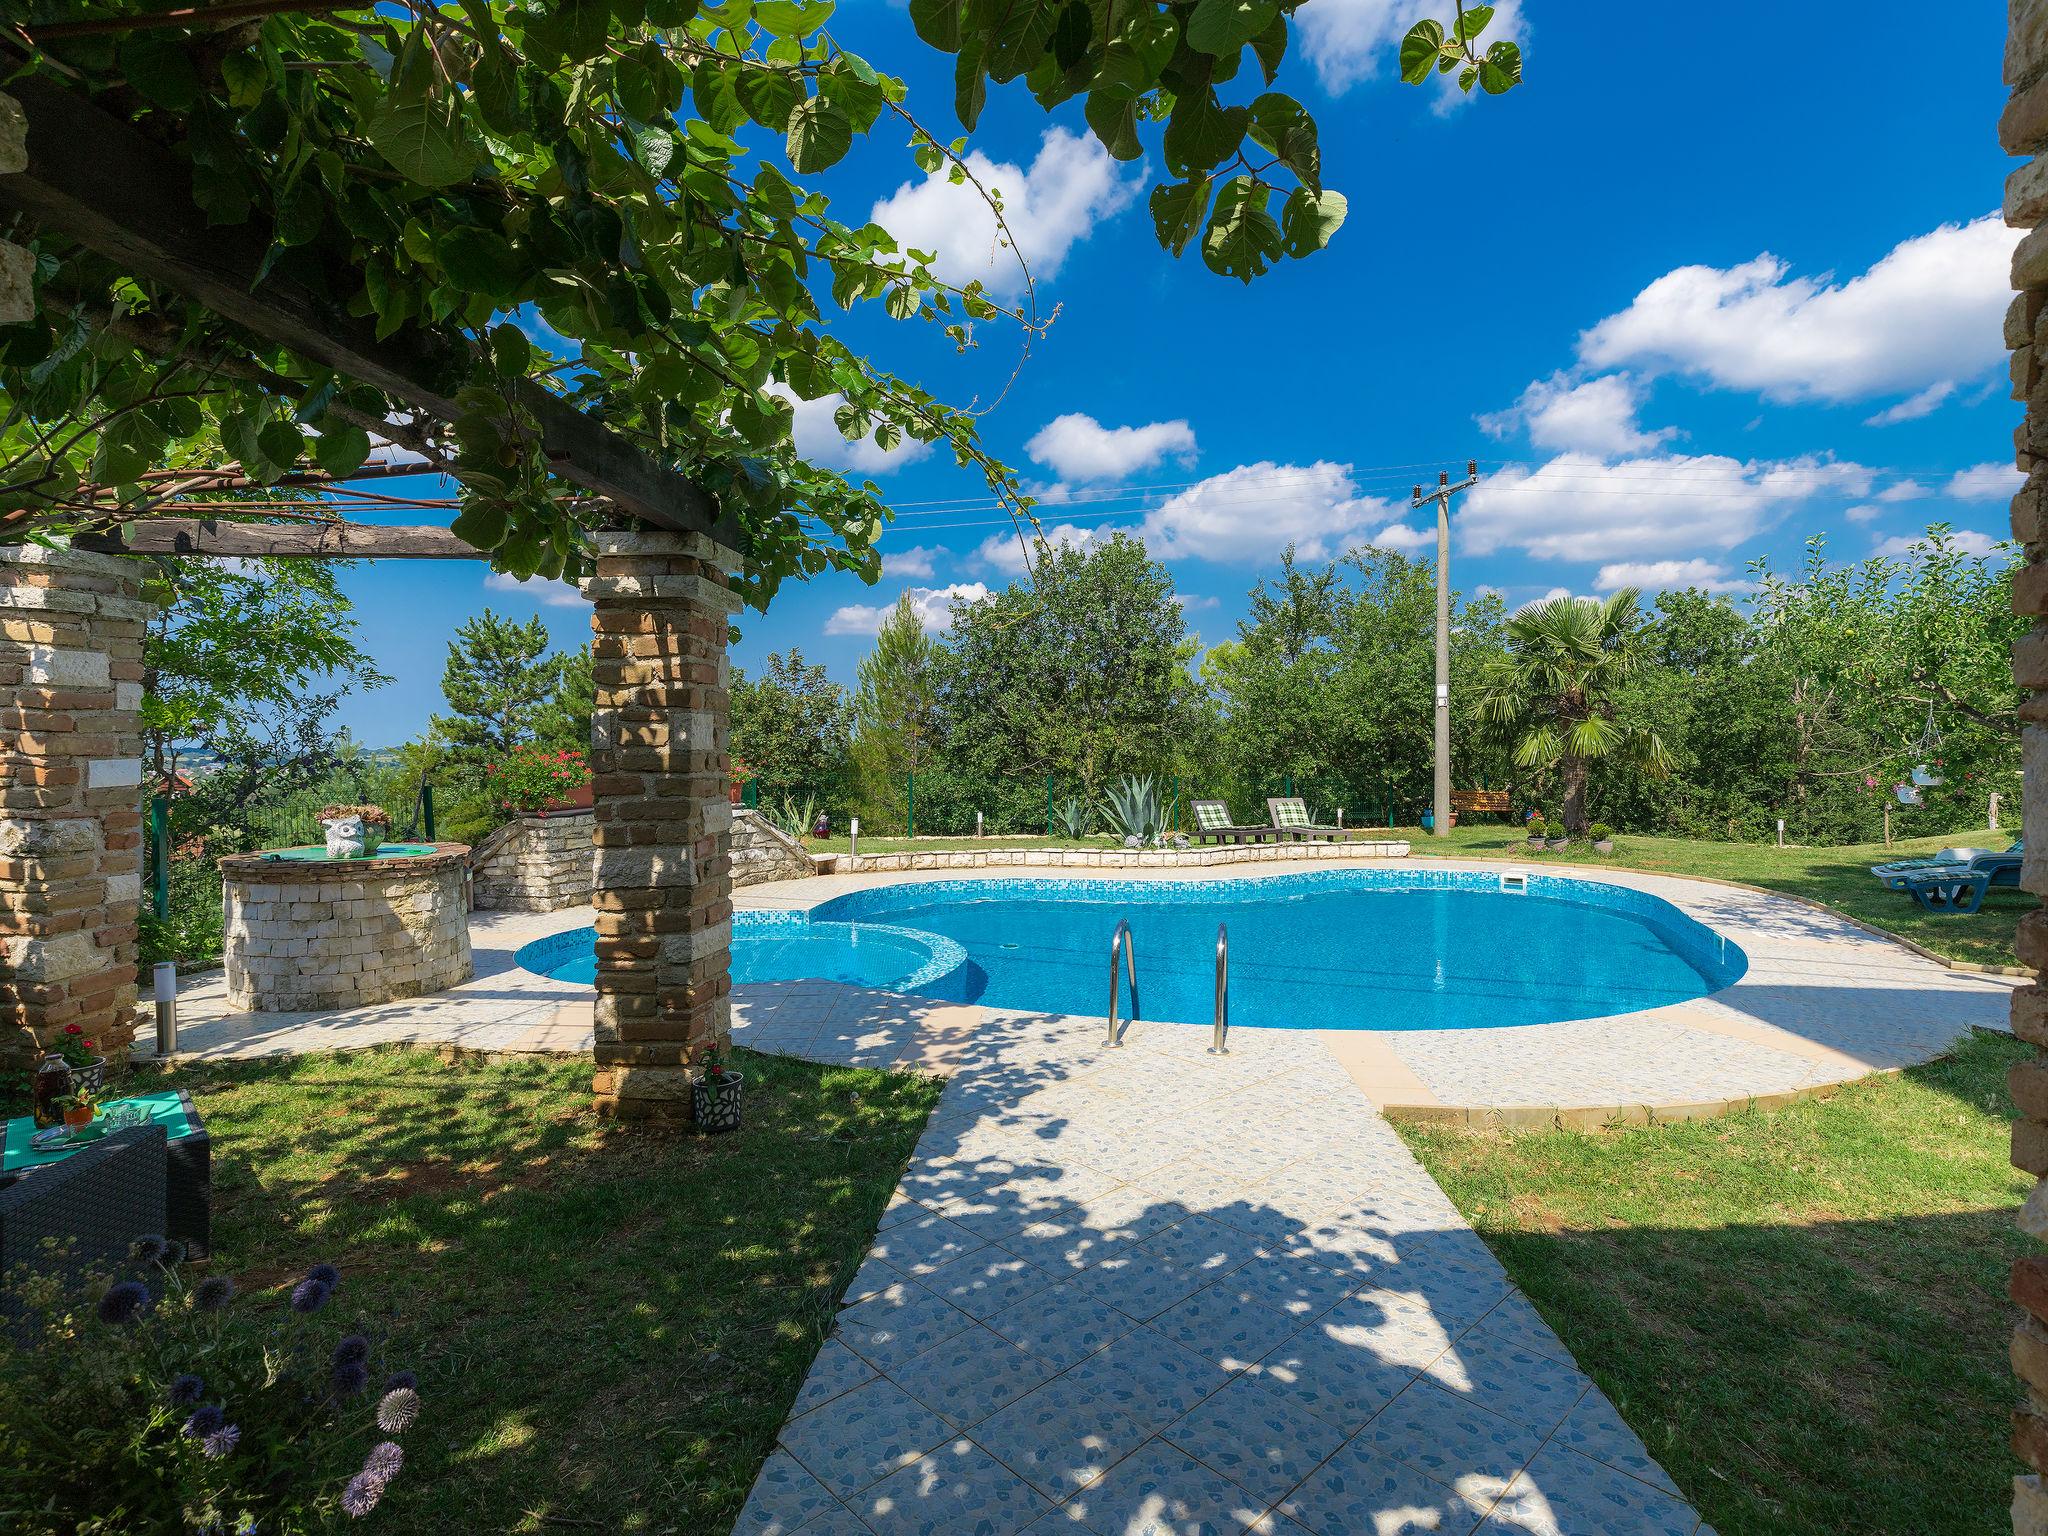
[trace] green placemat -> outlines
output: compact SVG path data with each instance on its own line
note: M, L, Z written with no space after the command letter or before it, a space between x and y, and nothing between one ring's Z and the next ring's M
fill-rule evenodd
M0 1172L12 1173L60 1160L83 1147L95 1144L96 1140L44 1150L30 1148L30 1138L35 1129L32 1118L24 1116L8 1120L5 1127L4 1158L0 1158ZM197 1129L185 1109L179 1091L170 1090L102 1104L98 1123L103 1123L105 1111L114 1103L130 1102L142 1105L150 1111L150 1122L164 1125L168 1139L174 1140L194 1134Z

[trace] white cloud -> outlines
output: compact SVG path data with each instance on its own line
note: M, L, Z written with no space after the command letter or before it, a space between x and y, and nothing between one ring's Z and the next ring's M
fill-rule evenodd
M1370 542L1382 548L1409 553L1433 549L1436 535L1434 528L1417 528L1397 522L1387 525L1371 536Z
M577 588L560 579L532 578L524 581L506 572L492 571L485 576L484 585L488 590L520 595L547 606L566 607L586 607L586 601Z
M1029 170L972 151L964 158L983 187L1001 195L1005 224L1037 280L1055 275L1073 245L1136 198L1144 183L1144 171L1127 178L1097 140L1056 127L1047 130ZM890 231L905 249L915 248L936 255L935 269L949 281L962 284L979 277L993 293L1012 295L1022 290L1024 280L1014 254L998 245L1000 234L994 213L971 184L952 185L944 166L920 183L907 182L873 207L869 218Z
M1594 581L1595 591L1612 592L1624 587L1636 587L1652 592L1696 587L1710 593L1732 593L1752 590L1754 583L1733 576L1726 566L1701 559L1625 562L1602 565Z
M1683 372L1726 388L1757 391L1772 399L1841 401L1919 391L1976 378L2003 358L2001 319L2009 300L2008 265L2017 236L1995 214L1902 241L1864 273L1837 283L1831 276L1793 277L1787 263L1769 253L1728 269L1699 265L1680 267L1651 282L1626 309L1599 322L1579 338L1579 357L1589 367Z
M1056 418L1038 431L1024 446L1033 461L1049 467L1065 481L1119 480L1158 464L1170 455L1184 462L1193 460L1197 442L1188 421L1179 419L1136 426L1103 427L1092 417L1082 413L1067 413Z
M973 603L985 598L990 594L984 583L952 583L938 588L913 587L906 590L926 632L937 633L950 628L953 603ZM827 620L823 631L828 635L874 635L896 607L894 602L882 605L848 605L838 608Z
M982 563L1012 577L1022 576L1027 569L1026 548L1016 531L989 537L978 546L975 557ZM1052 547L1085 549L1092 541L1109 537L1114 530L1107 527L1083 527L1068 523L1041 526L1043 541ZM1030 542L1034 538L1027 524L1022 538Z
M1955 548L1967 555L1980 558L1993 554L1999 547L2000 541L1979 531L1963 529L1952 531L1951 541ZM1891 558L1908 557L1926 543L1925 535L1912 536L1896 536L1881 540L1875 544L1873 551L1876 556Z
M1215 595L1205 595L1178 593L1173 599L1185 612L1189 611L1213 609L1220 606L1220 601Z
M1681 557L1702 548L1730 550L1764 529L1794 505L1825 496L1866 497L1874 473L1864 466L1811 457L1782 461L1741 461L1720 455L1676 455L1606 463L1587 455L1565 454L1533 470L1515 468L1485 480L1465 497L1455 516L1461 547L1477 555L1514 547L1538 558L1606 562L1624 559Z
M924 546L911 546L898 550L884 550L882 557L882 573L885 577L909 579L933 577L936 573L936 559L946 552L938 547Z
M906 437L886 451L875 442L872 432L858 441L849 441L841 434L833 415L846 400L837 392L806 402L781 382L770 382L766 391L788 401L793 411L792 438L797 454L814 465L864 474L879 474L922 459L930 453L933 445Z
M1525 428L1531 444L1546 451L1584 453L1607 457L1650 452L1677 434L1675 429L1642 430L1636 420L1642 394L1641 385L1627 374L1608 374L1575 383L1567 373L1530 383L1512 408L1479 418L1479 425L1492 436L1505 437L1517 427Z
M1871 522L1883 515L1884 508L1871 504L1862 504L1847 508L1844 513L1846 520L1855 524L1863 524Z
M1922 418L1937 410L1954 392L1957 386L1953 380L1941 380L1866 419L1865 426L1884 426Z
M1334 96L1383 73L1398 78L1398 51L1401 38L1415 22L1427 18L1443 21L1450 11L1436 0L1316 0L1293 17L1305 53L1324 88ZM1502 39L1526 42L1517 0L1497 0L1494 20L1479 39L1483 46ZM1439 109L1465 98L1456 88L1456 73L1440 77Z
M1925 498L1933 493L1926 487L1913 479L1906 479L1892 484L1877 493L1876 498L1880 502L1895 503Z
M1383 529L1405 509L1382 499L1358 496L1348 465L1320 461L1303 467L1259 461L1205 479L1148 512L1138 530L1155 558L1247 562L1270 562L1291 542L1305 560L1326 559L1370 538L1373 529Z
M2014 495L2027 478L2012 464L2003 462L1987 462L1956 472L1944 487L1944 494L1954 499L1970 501L1986 501L2004 499Z

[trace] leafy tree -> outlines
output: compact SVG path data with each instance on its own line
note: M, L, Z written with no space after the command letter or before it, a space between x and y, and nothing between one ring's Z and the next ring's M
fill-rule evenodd
M1248 814L1287 777L1327 816L1342 808L1377 816L1387 805L1406 810L1427 797L1433 755L1434 567L1367 545L1318 569L1304 571L1288 550L1278 579L1256 585L1236 639L1213 648L1203 662L1203 675L1222 711L1221 743L1232 789ZM1454 595L1453 679L1470 678L1499 647L1500 603L1493 595L1464 600ZM1464 782L1485 782L1499 767L1471 724L1470 690L1454 686L1453 772Z
M1669 752L1658 734L1620 717L1615 698L1617 690L1643 668L1647 650L1637 589L1625 588L1600 601L1561 597L1529 605L1507 618L1507 652L1487 669L1480 682L1480 712L1488 727L1512 745L1512 759L1518 767L1558 771L1563 794L1562 815L1569 834L1582 837L1590 824L1586 790L1590 763L1612 757L1627 759L1654 773L1668 772Z
M585 646L557 654L554 690L536 713L534 729L536 740L551 749L587 752L590 746L592 717L595 709L595 689L590 648Z
M947 653L945 706L951 760L989 780L1055 777L1079 782L1089 796L1119 774L1173 772L1201 730L1203 706L1192 668L1195 649L1167 569L1148 558L1141 542L1121 533L1083 548L1037 545L1035 581L1017 584L974 604L956 607Z
M928 767L938 740L941 650L925 629L919 612L907 592L878 629L875 647L859 664L852 709L853 727L852 757L861 782L862 803L886 819L901 796L901 780Z
M144 646L145 681L141 715L146 757L156 782L167 783L176 773L182 744L204 744L219 758L241 757L248 742L294 737L299 721L322 718L333 706L335 694L314 695L312 685L323 682L341 690L375 689L388 681L355 642L355 624L332 563L270 559L237 563L167 557L154 561L153 594L165 605L147 627Z
M974 282L953 285L875 224L841 222L811 180L878 128L905 136L917 168L975 189L1002 220L1000 189L980 186L959 138L914 115L904 83L842 47L825 27L832 5L779 0L568 0L544 6L489 0L210 16L205 7L146 16L107 0L62 10L7 0L8 19L30 44L26 69L125 117L191 164L197 212L268 245L261 280L292 283L431 360L453 420L429 420L370 380L345 377L222 321L193 299L65 238L30 229L36 319L0 342L0 531L60 530L149 509L153 471L234 462L258 485L356 471L377 435L398 439L463 481L458 531L517 574L578 575L587 502L561 482L531 405L551 390L692 476L747 528L744 591L758 605L786 578L835 566L877 576L880 495L797 459L788 397L834 400L846 436L945 441L1017 508L1015 478L979 446L974 417L854 352L825 326L823 298L933 325L963 349L1002 319L1027 343L1044 325L1029 283L1013 306ZM982 0L915 0L910 15L921 38L956 57L954 115L971 132L994 86L1020 80L1044 109L1079 98L1090 129L1122 161L1155 150L1169 175L1150 200L1159 242L1242 281L1325 246L1346 217L1344 198L1323 186L1315 120L1276 83L1297 0L1100 0L991 7ZM1403 44L1404 74L1461 68L1491 92L1520 78L1512 44L1476 50L1491 9L1477 6ZM566 360L538 351L507 317L532 309L570 343Z
M736 669L731 686L731 742L733 758L744 763L759 786L763 803L838 792L847 767L852 717L847 690L830 680L822 666L806 663L799 649L769 654L761 678L750 679Z
M514 747L534 739L558 690L561 664L547 654L550 636L538 615L521 624L489 610L461 625L450 643L441 687L453 715L434 717L434 726L446 739L455 757L475 764L501 756Z

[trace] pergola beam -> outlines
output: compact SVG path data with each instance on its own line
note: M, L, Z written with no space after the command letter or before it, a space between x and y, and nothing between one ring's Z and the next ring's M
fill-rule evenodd
M286 557L328 559L395 558L481 561L490 557L445 528L430 526L371 525L334 521L276 524L218 522L211 519L151 517L131 522L110 533L75 535L73 547L100 553L153 554L228 557Z
M464 357L433 332L407 328L379 341L370 323L347 314L341 303L276 272L261 277L270 231L256 223L210 229L193 195L191 179L175 156L125 122L53 81L26 75L7 87L26 115L26 155L0 158L0 213L18 213L44 229L68 236L136 275L172 287L238 326L444 421L459 414L452 397L467 371ZM517 384L518 403L540 426L542 451L553 471L646 525L670 531L703 534L732 549L745 547L738 523L706 491L530 378ZM4 170L16 157L26 162L18 172Z

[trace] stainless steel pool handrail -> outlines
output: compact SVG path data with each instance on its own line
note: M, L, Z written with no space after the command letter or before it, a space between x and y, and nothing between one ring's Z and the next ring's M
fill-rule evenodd
M1118 981L1117 972L1119 953L1121 949L1131 997L1131 1018L1136 1019L1139 1014L1139 992L1135 974L1134 939L1128 919L1120 919L1112 937L1110 961L1110 993L1105 1044L1112 1049L1121 1045L1117 1029Z
M1219 922L1216 952L1215 1011L1212 1044L1207 1053L1218 1056L1230 1054L1225 1043L1228 1024L1227 997L1229 961L1228 952L1227 926Z

